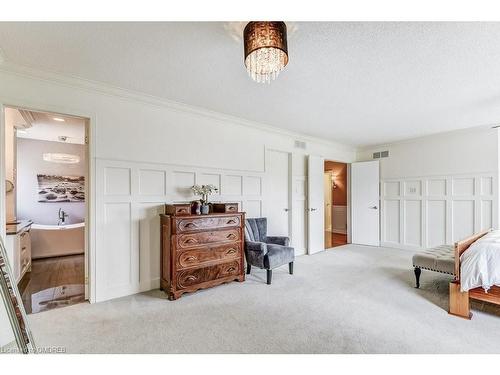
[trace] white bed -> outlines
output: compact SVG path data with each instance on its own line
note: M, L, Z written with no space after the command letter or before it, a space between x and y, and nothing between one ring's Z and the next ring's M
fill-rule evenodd
M465 292L472 289L481 287L487 292L493 285L500 286L500 230L495 230L490 232L473 243L460 257L460 279L461 291Z

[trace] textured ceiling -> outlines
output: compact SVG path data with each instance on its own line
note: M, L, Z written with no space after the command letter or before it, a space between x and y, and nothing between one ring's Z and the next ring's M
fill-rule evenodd
M293 131L359 146L389 142L439 132L500 122L500 23L293 23L294 31L289 38L290 63L277 80L269 85L257 84L249 79L244 68L242 42L233 37L234 27L225 23L0 23L0 46L9 62L102 82L172 100L209 109Z

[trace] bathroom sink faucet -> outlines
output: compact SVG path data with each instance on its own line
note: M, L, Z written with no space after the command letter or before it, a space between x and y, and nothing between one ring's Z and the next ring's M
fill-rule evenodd
M65 211L60 208L58 213L59 221L58 220L58 225L65 224L65 219L70 216L65 212Z

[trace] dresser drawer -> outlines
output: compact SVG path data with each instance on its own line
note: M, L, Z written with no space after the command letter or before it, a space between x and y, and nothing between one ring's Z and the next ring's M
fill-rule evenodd
M189 270L179 271L176 276L176 289L185 289L206 282L232 276L236 277L239 276L241 269L241 265L239 261L233 261L235 262L230 262L207 267Z
M176 223L175 226L178 233L183 232L202 230L207 230L219 228L235 227L239 227L241 224L241 216L224 216L222 217L212 217L184 218L186 219L179 218L175 219Z
M230 244L206 247L199 249L184 250L177 253L176 257L177 261L176 263L177 269L181 269L206 266L206 264L214 262L223 262L240 259L242 251L240 243L230 243Z
M191 205L190 203L187 203L183 204L168 204L165 206L165 210L166 214L178 216L187 215L191 215Z
M206 245L209 244L240 241L241 237L241 232L239 228L237 229L233 229L192 233L180 234L175 236L175 241L178 249L183 249Z

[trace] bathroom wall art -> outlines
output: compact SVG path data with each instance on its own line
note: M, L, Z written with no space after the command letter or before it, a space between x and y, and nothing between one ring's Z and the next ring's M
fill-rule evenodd
M38 202L53 202L57 203L64 202L85 202L85 181L84 176L65 176L55 175L37 174L38 186Z

